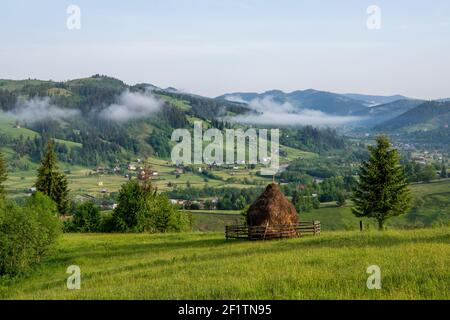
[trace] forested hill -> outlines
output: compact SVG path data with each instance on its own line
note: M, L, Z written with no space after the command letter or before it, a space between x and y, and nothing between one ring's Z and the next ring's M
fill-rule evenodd
M55 138L58 156L62 162L80 165L92 165L111 164L148 156L168 158L173 144L170 140L172 131L179 128L192 128L193 122L197 120L205 121L205 126L214 126L220 128L241 126L237 124L224 123L222 119L246 113L253 112L243 103L212 99L181 92L173 88L162 89L150 84L139 84L131 86L117 79L100 75L96 75L92 77L61 82L34 80L0 80L0 146L9 158L12 167L26 169L29 164L38 162L42 155L43 146L49 138ZM285 145L306 151L323 152L344 147L345 143L333 130L309 129L292 129L290 136L299 138L295 141L286 137L282 139Z
M398 130L407 129L411 131L415 131L425 129L429 130L442 128L448 126L450 119L450 102L429 101L419 105L395 118L392 119L378 126L377 129L382 130L387 130L391 131Z
M250 102L256 99L260 100L269 98L280 104L289 103L298 110L306 109L315 110L334 115L348 115L363 110L367 107L367 102L353 99L344 95L334 93L309 89L307 90L299 90L288 93L278 90L273 90L262 93L249 93L239 92L226 94L215 98L221 101L243 101Z
M188 101L192 108L187 113L191 115L206 119L219 116L228 111L236 113L243 113L249 110L243 104L227 101L219 102L213 99L183 93L179 92L172 88L162 89L150 84L139 84L132 86L127 85L120 80L105 76L95 75L88 78L59 82L36 80L24 80L20 81L8 80L0 80L0 109L4 111L10 111L16 107L18 101L26 99L50 97L53 104L62 108L79 110L84 114L89 114L94 111L99 112L104 108L117 102L117 96L127 90L138 93L150 90L165 101L170 101L172 97L181 102Z

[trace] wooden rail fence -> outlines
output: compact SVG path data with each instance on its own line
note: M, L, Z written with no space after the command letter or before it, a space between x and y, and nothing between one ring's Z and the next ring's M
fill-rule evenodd
M251 227L244 225L230 225L225 227L225 235L227 240L232 239L264 240L299 237L305 235L318 235L321 231L321 225L319 221L311 221L309 222L301 222L296 224L286 225L272 225Z

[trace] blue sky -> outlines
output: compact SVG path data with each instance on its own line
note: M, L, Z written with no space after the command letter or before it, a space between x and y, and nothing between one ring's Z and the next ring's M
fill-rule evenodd
M162 87L173 86L183 90L209 96L235 91L262 91L272 89L292 90L312 88L338 92L352 92L378 94L401 94L421 98L450 97L450 2L446 0L385 1L343 0L312 1L290 0L227 0L149 0L145 1L85 0L63 1L59 0L21 1L2 1L0 12L0 78L37 78L62 80L100 73L120 78L129 83L148 82ZM81 30L68 30L66 26L66 9L71 3L81 8ZM381 30L369 30L365 24L369 16L366 11L369 4L381 7Z

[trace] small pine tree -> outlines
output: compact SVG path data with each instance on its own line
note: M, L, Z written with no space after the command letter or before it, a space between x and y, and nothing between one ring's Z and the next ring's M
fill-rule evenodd
M404 171L400 164L399 157L397 150L391 148L390 140L385 136L380 136L376 138L377 145L368 147L370 157L368 161L363 162L359 175L359 181L357 182L353 196L355 206L352 210L357 217L367 217L376 219L378 223L379 228L383 229L385 220L391 217L403 214L408 210L410 201L410 192L408 188L408 183L405 177Z
M4 183L7 179L7 170L5 161L1 152L0 153L0 197L4 197L6 193L5 186L4 188Z
M446 169L446 166L443 160L441 170L440 177L444 179L448 177Z
M54 198L53 198L57 205L58 212L62 215L66 215L68 213L70 204L69 201L69 193L67 177L65 175L58 172L55 177L54 194Z
M38 169L38 177L35 185L37 190L50 197L57 205L58 211L61 215L65 215L67 213L69 205L68 194L68 184L66 176L59 172L57 157L54 148L54 142L50 139L47 145L46 151L42 160L41 165Z

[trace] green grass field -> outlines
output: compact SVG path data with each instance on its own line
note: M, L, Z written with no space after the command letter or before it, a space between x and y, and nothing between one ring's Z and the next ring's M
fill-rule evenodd
M95 235L91 234L65 234L54 249L36 270L26 277L0 280L0 297L4 299L450 299L450 228L409 231L361 232L325 232L320 236L270 242L225 241L223 233L168 234L164 235L124 234ZM66 286L66 268L71 265L78 265L81 269L81 290L68 290ZM365 271L372 265L377 265L381 268L382 290L369 290L366 285L369 274Z

